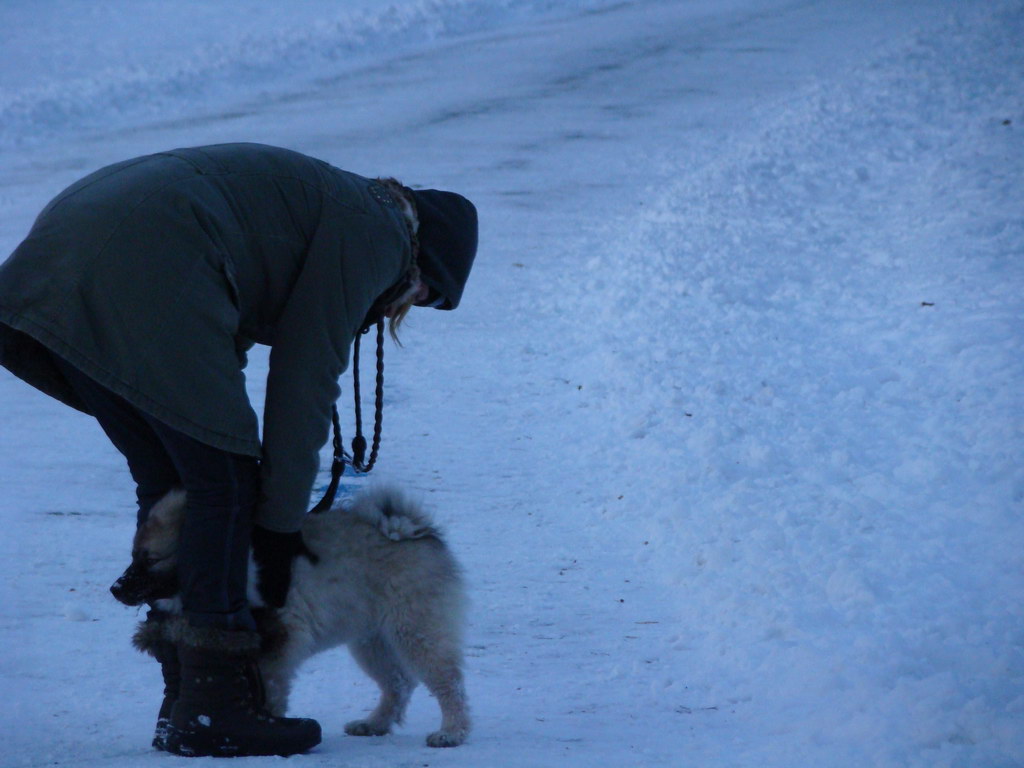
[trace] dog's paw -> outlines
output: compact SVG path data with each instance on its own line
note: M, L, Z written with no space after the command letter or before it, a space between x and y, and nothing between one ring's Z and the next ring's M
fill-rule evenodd
M441 730L428 735L426 740L427 746L435 748L447 748L456 747L464 743L466 737L466 733L461 731L451 731Z
M344 729L347 734L353 736L380 736L387 735L390 731L390 727L385 725L367 720L358 720L347 723Z

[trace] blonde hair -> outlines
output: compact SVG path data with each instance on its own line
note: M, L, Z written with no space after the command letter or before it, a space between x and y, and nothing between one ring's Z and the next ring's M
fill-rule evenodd
M411 190L403 185L396 179L389 177L376 179L391 195L402 212L410 237L412 256L409 269L403 277L407 287L404 293L390 303L391 315L388 325L389 335L398 346L402 346L398 333L414 303L420 276L418 264L419 245L418 238L419 219L414 198Z
M414 303L418 291L419 281L419 270L415 262L407 273L405 278L408 282L409 288L389 306L393 307L388 324L389 335L398 346L402 347L398 332Z

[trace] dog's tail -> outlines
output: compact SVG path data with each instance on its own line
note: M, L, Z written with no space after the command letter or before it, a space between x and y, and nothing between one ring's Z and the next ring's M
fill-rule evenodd
M430 538L443 539L442 531L436 526L430 516L419 505L398 489L390 486L380 486L366 491L356 497L350 508L350 512L363 521L377 528L385 536L394 541Z

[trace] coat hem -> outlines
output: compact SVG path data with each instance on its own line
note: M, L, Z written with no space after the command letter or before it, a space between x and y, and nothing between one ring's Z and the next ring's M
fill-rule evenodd
M259 441L246 440L198 425L178 415L166 407L148 398L76 350L59 336L43 326L25 317L0 309L0 321L14 329L27 335L86 374L100 384L152 417L185 434L203 443L228 452L261 458L262 449ZM47 394L54 395L43 390L33 382L26 382Z

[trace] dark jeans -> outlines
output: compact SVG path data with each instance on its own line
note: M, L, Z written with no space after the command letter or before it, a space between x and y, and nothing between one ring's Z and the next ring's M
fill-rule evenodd
M117 449L125 456L137 489L139 525L144 521L153 505L172 488L185 487L187 499L186 514L180 535L177 567L183 611L190 624L228 629L255 629L246 594L251 518L258 497L259 465L255 458L220 450L190 437L149 416L60 358L56 362L66 379L88 407Z

